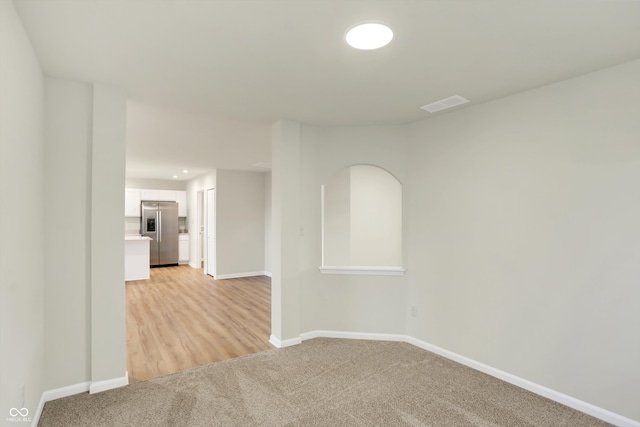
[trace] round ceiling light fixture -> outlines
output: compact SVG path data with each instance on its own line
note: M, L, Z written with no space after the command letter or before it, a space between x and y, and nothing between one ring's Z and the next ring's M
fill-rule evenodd
M383 24L370 22L355 26L348 31L346 35L346 42L351 46L357 49L366 50L371 50L380 48L390 43L393 38L393 31L387 26Z

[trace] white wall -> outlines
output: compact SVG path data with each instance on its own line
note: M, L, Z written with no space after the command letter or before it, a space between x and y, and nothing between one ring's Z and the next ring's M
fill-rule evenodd
M271 339L273 343L283 342L287 340L298 340L301 332L300 326L301 322L300 291L301 284L299 258L301 246L300 242L301 218L300 214L301 186L299 178L301 174L300 150L301 146L301 127L299 123L287 120L280 120L272 126L272 234Z
M45 367L45 390L53 389L90 380L90 312L87 307L90 302L90 281L91 259L90 255L91 193L91 150L93 87L89 84L50 78L45 78L45 132L46 138L45 155L45 231L42 243L45 250Z
M3 1L0 5L0 62L1 66L0 139L0 182L1 198L0 279L2 295L0 348L1 370L1 412L7 414L10 407L26 407L33 416L44 389L71 385L86 381L110 380L125 375L124 280L122 229L124 166L125 95L118 90L50 79L45 83L38 63L11 2Z
M267 274L271 274L271 208L272 200L271 202L272 194L271 190L272 182L272 177L271 172L265 173L265 212L264 216L265 226L265 247L264 245L265 256L264 267Z
M111 380L125 375L126 355L124 281L124 248L122 238L124 199L124 140L126 95L117 89L57 79L47 78L45 82L46 93L45 114L46 118L45 179L45 233L41 243L45 249L45 389L52 389L89 381Z
M347 266L351 265L351 225L351 179L350 168L345 168L336 172L324 185L324 210L323 214L324 228L324 255L324 266Z
M355 164L368 164L377 165L389 171L402 182L407 175L406 128L400 126L321 128L303 125L300 150L301 224L304 236L300 236L299 262L300 312L301 331L326 330L398 334L405 332L405 315L407 311L406 277L321 275L318 269L321 263L320 206L320 186L327 183L331 176L342 169Z
M380 167L369 165L354 165L337 171L324 185L323 228L323 266L402 266L402 185L396 178Z
M640 60L452 113L410 126L411 155L409 187L409 303L418 306L418 318L408 318L409 335L625 416L640 421L640 285L640 119Z
M198 191L204 191L203 220L206 223L207 213L206 206L207 202L206 197L206 190L216 187L216 170L188 181L186 186L187 194L187 201L188 213L187 211L190 251L190 265L195 268L200 268L201 262L197 257L198 253L197 247L198 243L198 235L199 231L197 225L197 195ZM203 234L203 239L207 236ZM203 257L206 255L203 252ZM205 247L206 250L206 242Z
M350 246L350 266L402 266L402 186L393 176L383 169L366 165L358 165L350 168Z
M122 231L124 224L125 145L126 137L126 93L116 88L93 84L93 111L91 185L91 363L91 381L101 381L124 377L126 373L126 337L125 314L124 247Z
M130 178L126 178L125 183L126 188L143 189L173 190L183 191L187 189L187 181L173 180L147 179Z
M40 244L44 234L44 93L42 72L13 4L9 1L0 1L0 293L0 419L4 421L12 407L26 407L31 415L35 412L43 389L44 377L43 371L44 317L43 293L44 289L44 248Z
M264 250L265 228L265 174L260 172L250 172L217 170L216 205L216 276L232 275L261 272L265 272L265 254Z

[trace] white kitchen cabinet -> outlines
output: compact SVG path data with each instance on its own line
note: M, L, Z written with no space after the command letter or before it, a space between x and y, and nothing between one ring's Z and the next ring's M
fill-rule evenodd
M142 280L150 278L150 237L139 236L125 236L124 265L125 281L134 280Z
M140 201L169 201L178 203L178 217L187 217L187 191L161 190L139 189L125 189L125 217L140 217Z
M173 201L173 202L177 201L176 195L176 191L170 190L145 190L141 190L141 200L146 201Z
M182 217L187 217L187 195L186 191L176 191L176 201L177 201L179 205L178 209L179 215L177 216Z
M140 190L134 189L125 189L125 217L140 217L141 213L140 210L141 194Z
M189 263L189 234L179 234L179 264L185 264Z

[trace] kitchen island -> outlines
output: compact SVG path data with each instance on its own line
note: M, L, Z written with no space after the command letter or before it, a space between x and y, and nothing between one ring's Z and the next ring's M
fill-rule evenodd
M125 235L124 243L125 245L125 281L136 280L150 279L150 248L149 243L151 238L139 235Z

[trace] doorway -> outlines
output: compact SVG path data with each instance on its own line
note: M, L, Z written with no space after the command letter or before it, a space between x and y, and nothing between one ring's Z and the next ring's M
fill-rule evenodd
M271 327L271 280L265 276L230 279L218 281L187 264L152 270L150 279L126 282L127 371L131 383L169 374L228 359L255 353L272 348L269 342Z
M152 270L150 279L126 282L127 367L130 383L172 373L202 365L245 355L272 348L269 340L271 329L271 279L266 276L241 277L215 281L217 269L216 252L225 250L225 246L217 247L216 216L217 194L216 189L203 186L193 194L196 199L194 249L195 259L191 258L191 266L182 265Z

